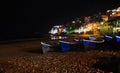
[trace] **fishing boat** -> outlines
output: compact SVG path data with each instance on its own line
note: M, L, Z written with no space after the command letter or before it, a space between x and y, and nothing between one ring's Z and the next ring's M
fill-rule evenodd
M72 51L81 51L82 50L83 52L83 47L82 42L77 42L71 41L73 42L63 41L59 41L61 48L62 53L63 52Z
M104 48L111 50L117 50L118 46L117 44L119 43L117 43L119 40L118 36L112 35L105 35L104 39L105 41L104 46L107 46Z
M91 37L87 39L83 39L83 42L85 50L98 49L100 48L100 45L101 47L104 42L104 39L92 38Z
M44 53L56 51L56 52L60 50L60 47L58 43L56 42L41 42L42 52Z
M116 42L120 43L120 36L116 36Z
M53 51L52 45L42 42L41 41L42 52L45 53L50 52L48 51Z
M107 43L108 42L114 39L114 36L112 35L105 35L104 39Z
M120 49L120 36L116 36L116 41L117 43L116 47L117 45L117 49Z

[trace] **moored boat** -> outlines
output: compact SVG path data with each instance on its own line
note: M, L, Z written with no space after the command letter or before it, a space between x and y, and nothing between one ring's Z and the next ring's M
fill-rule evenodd
M116 42L120 43L120 36L116 36Z
M104 39L107 43L108 42L114 39L114 36L110 35L105 35Z
M120 36L116 36L116 40L117 44L116 46L118 47L116 48L120 50Z
M59 51L60 49L60 47L58 43L54 42L41 42L41 45L43 53L45 53L55 51Z
M95 49L99 49L100 47L100 45L101 47L104 42L104 39L98 39L96 38L95 40L87 39L83 39L84 48L87 50Z
M117 50L118 46L117 44L118 38L114 35L105 35L104 39L105 41L104 47L105 45L106 47L106 49L111 50Z
M42 42L41 41L42 52L45 53L50 52L48 51L53 51L52 45Z
M63 52L72 51L78 51L83 50L83 46L81 41L81 43L79 42L80 43L76 42L72 42L64 41L59 41L61 48L62 53Z

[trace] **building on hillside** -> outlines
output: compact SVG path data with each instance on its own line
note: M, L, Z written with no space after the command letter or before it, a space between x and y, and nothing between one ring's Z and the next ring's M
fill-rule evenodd
M53 26L53 28L48 32L52 35L61 35L66 33L66 27L63 25L55 25L57 26Z

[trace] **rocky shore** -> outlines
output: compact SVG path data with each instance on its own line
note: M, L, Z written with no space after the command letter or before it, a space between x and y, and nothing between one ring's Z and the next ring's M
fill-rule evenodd
M21 56L9 57L5 60L0 62L0 73L118 73L120 61L120 51L106 51L90 50L92 51L80 52L49 52L45 54L40 53L40 54L25 56Z
M29 41L19 42L4 44L0 44L0 73L120 73L120 50L116 51L109 50L96 50L82 51L58 52L49 52L44 54L41 52L40 43L42 41L49 41L47 40L36 40L32 41ZM104 47L102 48L104 49Z

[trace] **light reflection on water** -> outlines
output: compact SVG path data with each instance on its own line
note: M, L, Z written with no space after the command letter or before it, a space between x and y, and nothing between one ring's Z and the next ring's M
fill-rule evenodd
M66 39L68 37L66 36L51 36L51 40L55 40L62 39Z

